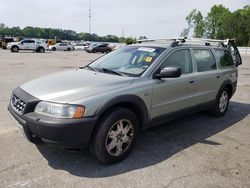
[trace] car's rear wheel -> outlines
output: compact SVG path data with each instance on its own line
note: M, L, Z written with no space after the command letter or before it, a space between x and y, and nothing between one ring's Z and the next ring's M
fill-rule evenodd
M110 53L111 51L112 50L108 49L107 48L106 53Z
M18 46L14 46L11 48L11 52L15 52L15 53L19 51L19 47Z
M37 52L42 53L46 52L44 51L46 50L42 47L38 48Z
M98 51L95 49L91 52L96 53Z
M228 108L229 104L230 94L229 89L226 87L222 89L217 97L216 102L214 106L210 111L211 114L217 117L219 117L223 116L226 112Z
M56 48L54 47L53 46L52 51L56 51Z
M71 48L67 48L67 51L71 51Z
M135 144L136 139L138 132L138 121L134 113L129 110L125 108L115 108L104 115L100 120L98 124L91 142L90 146L90 150L93 156L95 156L101 163L108 164L118 162L125 158L129 155L133 148Z

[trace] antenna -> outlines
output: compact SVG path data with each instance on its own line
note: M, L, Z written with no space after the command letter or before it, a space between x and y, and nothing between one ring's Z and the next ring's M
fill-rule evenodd
M89 0L89 34L91 34L91 0Z

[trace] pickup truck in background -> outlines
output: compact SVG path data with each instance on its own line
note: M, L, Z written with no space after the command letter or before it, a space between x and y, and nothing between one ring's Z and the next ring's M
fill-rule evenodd
M25 39L18 42L12 42L8 43L7 48L11 50L11 52L19 52L19 50L29 50L34 51L40 53L44 53L46 49L47 50L48 50L48 46L44 41L33 39Z

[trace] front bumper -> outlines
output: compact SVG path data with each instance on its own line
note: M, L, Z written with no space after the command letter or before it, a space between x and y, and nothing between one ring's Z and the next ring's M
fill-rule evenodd
M32 110L33 111L29 111L36 105L35 99L29 99L27 101L33 101L32 105L28 105L32 103L32 102L28 102L26 106L23 114L16 111L11 103L9 104L8 109L13 117L17 120L24 132L26 136L29 141L36 144L40 144L44 143L56 145L66 148L85 148L88 146L93 130L98 118L97 116L88 117L84 118L76 119L63 119L50 117L46 116L36 113ZM23 100L28 94L19 88L14 91L16 95L22 96ZM27 97L31 98L31 96Z
M88 146L97 118L96 116L87 118L75 119L61 119L49 117L35 113L34 112L22 115L19 115L9 104L8 109L12 115L18 122L22 127L25 134L28 140L33 143L38 144L44 143L56 145L66 148L85 148Z

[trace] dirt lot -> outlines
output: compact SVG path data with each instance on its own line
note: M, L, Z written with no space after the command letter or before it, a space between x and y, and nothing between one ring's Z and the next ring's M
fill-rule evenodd
M37 147L26 140L18 129L17 124L8 113L7 106L11 92L14 88L27 81L40 76L81 66L100 56L100 54L89 54L82 52L60 52L40 54L29 52L13 54L8 51L0 50L0 175L0 187L61 187L120 187L186 187L190 188L211 187L250 187L250 71L250 56L243 56L244 65L240 67L238 89L231 101L229 110L225 117L219 119L210 116L204 112L200 113L145 131L141 135L134 151L127 159L118 164L108 166L100 165L85 151L81 153L73 153L54 148L50 148L42 146Z

